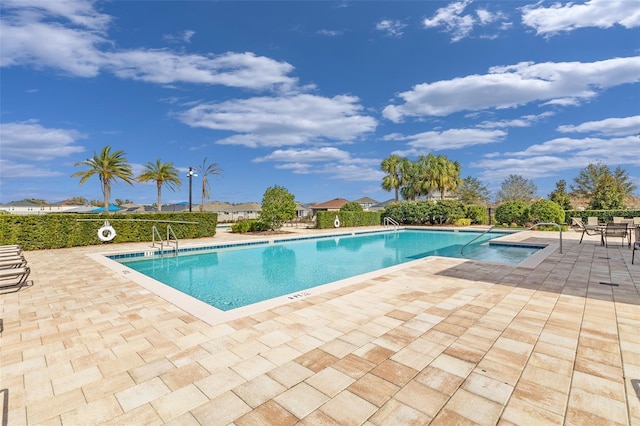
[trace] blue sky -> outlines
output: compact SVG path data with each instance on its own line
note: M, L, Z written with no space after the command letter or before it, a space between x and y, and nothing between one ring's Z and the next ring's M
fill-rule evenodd
M561 178L571 184L581 168L597 161L624 168L640 187L640 2L632 0L597 0L568 2L508 1L260 1L256 2L170 1L91 1L3 0L0 21L0 203L35 197L55 202L76 196L103 199L97 177L80 186L73 166L107 145L123 150L137 175L149 161L172 162L181 172L184 184L175 191L163 189L163 203L188 200L187 168L200 166L206 158L224 170L222 178L212 178L211 199L231 202L260 201L266 187L283 185L302 202L320 202L339 197L351 200L367 196L383 202L394 195L381 189L380 161L394 152L413 159L432 152L462 163L462 177L474 176L494 191L512 173L534 180L540 197L547 197ZM111 197L151 204L157 200L154 183L115 183ZM193 178L194 203L202 180Z

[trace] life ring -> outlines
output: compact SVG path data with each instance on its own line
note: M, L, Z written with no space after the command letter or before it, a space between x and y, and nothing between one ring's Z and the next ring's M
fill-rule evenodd
M108 221L105 221L104 225L97 231L98 237L101 241L106 242L110 241L114 239L116 235L116 232L114 228L110 225Z
M334 222L334 226L335 228L339 228L340 226L340 221L338 216L336 216Z

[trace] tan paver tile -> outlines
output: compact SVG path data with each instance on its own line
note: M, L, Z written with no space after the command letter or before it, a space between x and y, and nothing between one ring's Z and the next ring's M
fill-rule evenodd
M612 399L590 393L578 388L572 388L569 396L568 409L577 415L579 414L588 417L587 413L595 418L603 415L601 414L606 412L606 419L614 423L626 424L628 419L626 404L617 400Z
M150 404L144 404L144 405L125 413L102 424L110 426L135 425L145 425L155 426L164 425L164 423L155 410Z
M74 389L74 390L43 399L27 406L27 419L29 423L37 424L42 423L56 417L62 413L76 409L84 405L85 401L84 395L80 389Z
M513 387L507 384L475 372L472 372L467 378L461 388L502 405L506 404L513 391Z
M522 399L511 398L504 410L501 419L516 425L558 425L563 423L563 417L560 415L552 413L538 406L530 404ZM573 423L577 425L582 423Z
M315 372L317 372L336 362L338 358L326 352L319 349L314 349L295 359L295 361L299 363L303 366Z
M371 424L383 426L384 425L423 425L430 424L431 418L425 414L411 407L405 405L396 400L392 399L373 415L370 420Z
M379 364L393 355L395 352L391 350L381 346L376 345L372 343L368 343L352 353L366 360L375 364Z
M354 394L345 390L329 400L320 409L320 410L343 425L360 425L378 410L376 406Z
M406 405L426 414L430 417L434 417L449 399L449 396L435 390L416 381L410 381L395 394L393 398Z
M130 411L166 394L170 392L170 389L163 383L161 379L156 377L146 382L141 383L129 388L116 393L115 395L123 409L126 412Z
M160 397L150 403L156 410L163 421L167 422L207 402L208 399L195 385L192 384L182 387L175 391Z
M556 388L538 384L527 380L522 379L518 383L513 392L512 399L519 399L525 401L526 403L540 407L547 411L560 415L565 413L568 396L567 389L556 389Z
M81 406L73 410L62 413L60 417L63 424L77 425L84 424L100 424L110 420L123 414L123 412L118 402L113 394L106 397Z
M273 379L266 375L261 375L233 389L233 392L241 398L245 403L254 408L260 406L274 397L287 390L287 388Z
M90 383L82 387L83 392L88 403L98 400L103 399L118 392L135 386L136 384L128 373L124 372L111 377L105 377L104 379Z
M208 398L212 399L240 385L247 380L234 371L229 368L226 368L221 370L195 382L195 384Z
M399 363L390 359L388 359L377 366L370 372L388 381L397 385L402 386L414 377L415 377L418 372L417 370Z
M247 426L270 425L287 426L297 424L298 419L293 415L273 401L268 401L250 412L239 418L234 421L234 424L238 426Z
M128 371L137 383L142 383L176 369L174 365L166 358L160 358L144 364Z
M305 380L305 382L330 397L333 397L345 389L356 380L355 379L331 367L327 367Z
M272 363L263 357L259 355L252 358L247 359L236 364L230 367L248 381L275 368L277 366Z
M432 367L438 368L442 370L456 375L463 378L466 378L475 366L475 364L452 356L446 354L442 354L436 358L430 365Z
M274 399L278 404L299 418L303 418L326 402L329 398L319 391L305 383L300 383L274 398Z
M251 408L236 395L231 391L221 394L210 401L192 410L191 413L197 420L200 424L209 426L223 425L227 425L251 411Z
M446 409L454 412L481 425L495 425L497 422L502 411L502 405L496 403L473 393L467 391L463 389L459 389L451 398L446 405Z
M333 419L321 411L317 410L307 416L298 423L298 425L311 426L342 426L342 424Z
M353 354L349 354L332 365L332 367L346 374L355 379L360 377L368 372L375 367L375 364L357 356Z
M400 388L400 387L373 374L367 373L347 388L351 392L379 407L386 403Z
M160 376L164 383L173 391L202 379L210 375L209 371L196 362L192 362L189 364L184 364L179 368L175 368L168 371Z
M269 376L288 388L292 387L314 374L314 372L294 361L291 361L268 372Z
M416 381L423 384L444 394L451 396L458 389L465 379L457 375L432 366L429 366L419 373L415 378Z

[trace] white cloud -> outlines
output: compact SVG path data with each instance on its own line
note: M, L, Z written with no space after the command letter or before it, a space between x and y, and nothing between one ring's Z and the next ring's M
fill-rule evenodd
M294 67L287 63L277 61L248 52L244 53L237 53L231 52L216 56L188 55L176 54L166 50L131 50L111 53L106 55L107 63L105 67L111 70L117 76L123 78L164 84L181 82L188 83L217 84L235 87L258 89L263 89L278 85L291 86L295 85L296 79L286 76Z
M477 127L482 128L499 128L522 127L530 127L535 123L541 120L555 115L555 112L545 112L540 114L534 115L527 115L514 119L508 119L496 121L485 121L479 124Z
M1 48L0 66L30 66L38 68L49 67L77 77L94 77L101 72L108 71L123 79L130 79L162 84L188 83L212 84L251 89L279 89L286 93L297 89L297 79L288 75L294 70L292 65L248 52L229 52L217 55L182 54L168 50L134 49L123 50L113 46L113 42L107 38L105 30L111 18L95 11L92 3L73 0L69 2L28 0L24 1L10 1L0 19ZM189 41L195 32L188 30L180 34L182 41Z
M640 2L632 0L590 0L581 4L576 4L572 2L564 4L556 3L548 7L542 7L540 3L523 7L522 21L524 25L534 28L539 35L551 36L561 32L569 32L581 28L593 27L602 28L609 28L615 25L620 25L626 28L633 28L640 27Z
M9 19L16 21L39 20L47 18L59 19L62 18L68 20L71 24L94 30L102 30L106 28L111 20L110 16L100 13L94 9L94 0L67 0L63 1L41 0L3 0L3 12L8 15Z
M580 125L562 125L557 128L558 131L562 133L594 133L607 136L637 135L640 130L640 115L622 118L610 118L598 121L591 121L579 124Z
M461 111L475 111L494 108L498 109L511 108L537 102L572 99L583 101L597 96L599 90L628 83L640 82L640 56L634 57L618 58L588 63L574 62L548 63L536 63L525 62L509 66L492 67L485 75L474 75L429 83L418 84L409 91L398 94L404 104L386 106L382 114L393 122L400 122L405 116L444 116Z
M443 131L428 131L413 135L402 136L394 135L392 140L406 140L411 150L404 153L416 154L446 149L459 149L476 145L501 142L506 137L507 132L500 130L492 130L472 129L451 129ZM388 134L385 140L391 140Z
M377 123L375 119L361 114L362 107L357 103L359 99L352 96L338 96L329 98L306 94L281 97L258 97L198 105L180 114L178 119L193 127L202 127L217 130L233 131L239 134L217 141L222 144L244 145L249 147L298 145L320 140L336 142L350 142L363 135L375 130Z
M472 2L472 0L464 0L451 3L445 7L439 8L433 17L424 19L423 24L425 28L443 28L443 31L451 34L451 42L456 42L471 35L475 26L487 26L496 22L504 21L507 17L501 12L492 12L484 8L479 8L473 13L464 14L465 11ZM504 30L510 27L509 23L502 22L497 26L496 30ZM484 36L488 38L495 38L495 36Z
M0 179L11 179L13 180L23 178L44 178L55 177L63 175L61 172L40 167L34 164L22 163L18 163L4 159L0 159ZM4 183L0 183L1 186Z
M72 129L46 128L34 120L0 124L0 143L3 159L25 159L35 161L43 161L65 156L84 151L84 148L75 144L77 140L85 138L84 134Z
M344 32L339 30L334 30L322 29L318 31L317 30L317 34L324 36L333 37L335 37L343 35Z
M533 145L522 151L488 155L479 161L471 164L471 166L484 169L481 175L482 179L495 182L505 179L509 174L519 174L531 179L556 175L560 172L567 170L577 170L597 161L601 161L611 167L631 165L635 167L640 166L640 145L635 135L624 137L608 139L604 138L586 138L582 139L558 138L539 144Z
M191 38L195 35L195 31L191 30L185 30L176 34L167 34L163 36L163 39L171 43L191 43Z
M398 20L392 20L386 19L377 23L375 28L379 31L384 32L387 36L394 37L400 37L403 35L403 31L407 24L404 24Z
M345 161L350 159L350 153L334 147L320 147L322 148L304 149L297 150L293 149L283 150L277 150L266 156L257 158L252 161L256 162L273 161L291 162L295 163L306 162L339 161Z

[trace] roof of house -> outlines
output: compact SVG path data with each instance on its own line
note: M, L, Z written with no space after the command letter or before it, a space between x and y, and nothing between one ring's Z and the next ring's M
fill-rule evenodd
M376 204L379 202L369 197L364 197L356 200L354 200L354 201L361 204Z
M335 199L321 203L312 205L311 208L314 209L339 209L350 201L347 200L342 198L335 198Z

